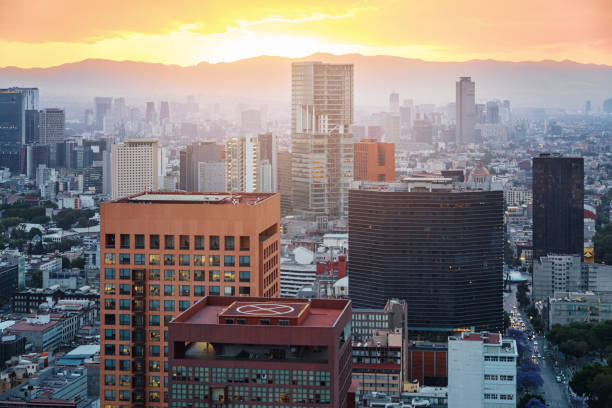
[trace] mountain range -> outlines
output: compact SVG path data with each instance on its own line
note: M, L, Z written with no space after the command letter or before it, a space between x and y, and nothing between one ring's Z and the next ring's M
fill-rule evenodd
M254 100L283 102L290 103L291 62L308 60L354 64L355 80L355 104L363 106L387 106L388 96L393 91L398 92L401 99L413 99L415 103L433 103L441 105L455 100L455 81L461 76L471 76L476 83L476 99L480 102L492 99L509 99L513 106L581 109L588 99L597 110L605 99L612 97L612 66L576 63L571 61L506 62L491 60L474 60L463 62L434 62L383 55L379 56L316 54L297 59L272 56L262 56L225 63L212 64L205 62L186 67L156 63L92 59L46 68L27 68L8 67L0 68L0 87L17 86L35 86L40 88L41 100L75 98L91 101L92 96L108 96L144 99L183 97L187 95L197 95L200 100L211 98L248 98Z

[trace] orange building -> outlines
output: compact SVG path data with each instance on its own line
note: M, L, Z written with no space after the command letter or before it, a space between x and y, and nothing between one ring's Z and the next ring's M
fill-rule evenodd
M145 193L101 204L101 264L101 392L102 406L106 408L135 407L166 407L168 402L168 325L171 319L206 295L280 297L280 233L280 198L278 194L249 193Z
M379 142L375 139L361 139L363 141L354 143L354 180L359 181L386 181L390 182L395 181L395 147L394 143L385 143Z

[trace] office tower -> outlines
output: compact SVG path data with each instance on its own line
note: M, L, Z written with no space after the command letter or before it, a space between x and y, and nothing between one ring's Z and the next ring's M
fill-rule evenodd
M103 166L90 166L83 169L83 192L92 192L98 194L103 193Z
M588 99L585 103L585 114L587 114L591 112L591 101L589 100Z
M93 154L93 161L103 161L103 154L105 150L107 150L110 144L110 140L104 139L98 139L94 140L86 139L82 141L83 148L87 150L91 150Z
M383 122L384 132L384 138L385 142L398 144L400 141L401 130L400 125L400 118L399 114L385 114Z
M111 148L112 176L111 187L113 199L125 197L146 191L154 191L158 189L159 158L158 149L158 142L155 140L127 140L120 144L113 144Z
M350 325L351 307L349 300L317 299L304 299L228 298L211 296L197 303L193 308L174 319L170 324L169 393L171 406L194 406L199 403L214 406L227 403L255 408L272 404L345 408L349 406L347 395L351 381L352 366ZM193 388L193 394L183 393L179 390Z
M550 254L561 255L583 254L584 238L584 162L582 157L564 157L558 154L545 153L533 158L533 260Z
M548 255L533 259L533 266L532 299L535 301L547 301L549 297L558 292L577 292L583 290L582 263L582 254L576 254L574 255Z
M7 167L13 172L21 170L21 151L25 138L25 119L24 96L20 91L12 89L2 89L0 92L0 161L3 167Z
M95 130L103 131L104 127L104 120L106 116L110 114L113 97L95 97L94 100L95 122L94 121L95 126Z
M25 144L28 145L34 143L38 143L40 140L40 114L38 110L25 110Z
M349 127L353 122L354 109L353 104L353 64L330 64L318 62L292 63L292 159L293 209L297 216L312 218L319 216L346 217L348 213L348 188L352 179L353 163L353 138L349 131Z
M64 140L65 132L65 114L64 109L50 108L39 111L39 113L40 142L44 144L53 144Z
M612 113L612 98L609 98L603 102L603 109L604 113Z
M226 175L226 191L233 192L253 192L258 191L258 148L257 137L235 137L228 140L225 153Z
M278 154L278 171L277 169L278 178L277 191L281 197L281 215L284 217L292 214L292 153L288 151L280 151Z
M459 81L456 84L456 143L459 145L474 143L474 129L476 121L475 88L475 84L470 77L461 77Z
M241 112L241 126L242 130L247 132L254 133L262 132L261 114L260 110L252 109L248 109L250 110L245 110Z
M412 133L413 135L413 141L420 143L432 144L433 136L433 128L431 122L427 119L415 119L413 123Z
M258 158L260 162L260 178L269 179L269 184L271 185L264 187L262 184L260 192L277 192L276 188L278 181L278 138L272 135L269 131L268 133L260 134L257 137L259 149L258 152Z
M36 176L36 170L39 165L43 164L46 166L50 166L50 145L35 144L27 145L26 162L27 160L26 171L26 176L31 179L34 179Z
M162 101L160 104L160 122L164 120L169 120L170 116L169 111L169 105L167 101Z
M225 186L219 190L199 190L200 183L198 183L199 171L200 170L199 163L214 163L223 162L223 146L219 145L214 142L195 142L181 150L179 159L180 163L180 172L179 189L185 191L226 191Z
M278 297L280 293L279 272L279 225L280 203L278 195L264 194L148 193L100 204L101 259L104 266L100 277L101 293L101 332L100 397L105 405L125 401L126 405L151 407L170 406L163 396L168 390L164 377L171 375L168 369L168 325L171 319L207 295L250 296Z
M118 121L126 118L127 116L127 108L126 104L125 99L124 97L113 98L113 114L114 118Z
M23 95L24 110L39 110L39 88L30 88L12 87L7 89L19 92Z
M354 180L359 181L395 181L395 145L392 143L387 143L377 142L376 139L364 139L359 142L354 142Z
M399 94L395 92L392 92L389 97L389 112L399 112Z
M503 193L484 183L476 185L461 183L454 184L451 178L434 178L408 178L399 183L355 183L356 189L349 191L350 212L349 217L349 274L351 278L350 296L356 308L382 308L388 298L406 299L408 303L408 330L451 330L459 328L470 328L496 330L503 328L502 264L503 252Z
M145 121L149 123L155 122L157 116L154 102L147 102L146 104Z
M102 191L105 196L112 196L112 157L111 152L112 146L108 146L110 147L102 153L103 180L103 187Z
M198 162L197 192L218 192L225 191L225 183L226 179L225 174L225 162L221 161L217 162Z
M410 129L412 126L412 108L407 106L406 106L399 107L400 124L400 128L403 129Z
M498 124L500 121L499 109L499 105L498 102L492 101L486 103L486 123L493 124Z
M512 339L503 339L500 333L476 333L464 332L458 335L448 337L448 407L501 407L514 408L517 404L517 364L518 354L516 341Z

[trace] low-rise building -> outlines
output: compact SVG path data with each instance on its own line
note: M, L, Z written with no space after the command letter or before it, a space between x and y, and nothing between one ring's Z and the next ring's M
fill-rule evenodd
M25 337L35 351L53 351L58 348L62 342L63 336L63 326L61 318L54 318L50 315L38 315L34 317L28 317L21 321L17 322L9 328L9 332Z
M608 294L602 295L591 292L557 292L554 296L549 298L548 321L550 330L556 324L563 325L567 325L573 322L600 322L608 320L612 320L612 294Z
M503 339L501 334L464 332L459 336L449 336L448 341L449 372L448 379L448 408L478 407L489 408L500 407L509 408L516 407L517 401L516 376L517 372L517 358L518 354L515 340L509 339Z
M96 308L99 309L99 291L86 286L75 290L55 288L38 288L40 289L29 288L16 292L11 299L11 304L13 312L18 313L33 313L37 311L42 303L47 303L50 299L55 303L62 299L79 300L86 300L95 302Z
M426 386L443 387L447 386L448 382L448 343L423 341L409 341L404 353L406 362L405 373L405 381L415 381L419 384Z
M578 255L550 255L541 257L533 260L533 283L532 296L534 301L545 301L548 297L553 296L557 292L578 291L582 284L582 273L581 268L582 254Z

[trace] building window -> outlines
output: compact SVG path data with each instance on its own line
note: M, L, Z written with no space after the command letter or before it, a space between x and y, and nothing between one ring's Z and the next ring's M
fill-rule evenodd
M250 282L250 271L240 271L239 274L239 281L242 282Z
M224 289L224 295L227 296L234 296L235 294L235 287L231 286L225 286Z
M159 235L150 235L149 238L150 243L149 244L149 248L152 249L160 249L160 239Z
M130 341L130 330L122 329L119 331L120 335L120 340L125 341Z
M234 237L232 236L225 236L224 241L224 247L226 251L231 251L235 250L235 246Z
M129 356L130 354L130 346L128 345L119 345L119 354L122 356Z
M149 310L152 311L159 311L160 309L160 300L149 300Z
M235 282L235 272L233 271L224 271L224 282Z
M120 234L120 248L123 249L129 249L130 247L130 235L128 234Z
M113 344L106 344L104 348L105 352L103 353L106 355L115 355L115 345Z
M155 360L150 360L149 363L149 371L152 372L159 372L160 370L160 362Z
M119 401L130 401L130 391L122 390L120 391L119 392ZM128 365L129 367L129 364Z
M106 283L104 289L104 293L107 295L115 295L116 293L116 288L115 284L110 283Z
M164 257L164 265L175 265L175 256L171 254L165 254Z
M218 255L213 255L209 256L209 266L220 266L220 256Z
M165 249L173 250L174 248L174 236L172 235L165 235Z
M150 341L160 341L161 337L160 336L160 331L158 330L152 330L150 331L150 335L149 337Z
M239 266L241 267L250 266L250 256L240 256L239 259Z
M120 314L120 325L130 325L130 315L124 314Z
M205 296L205 286L201 285L197 285L199 286L194 286L194 296Z
M105 254L104 263L107 265L114 265L116 261L115 260L115 254L111 253L107 253Z
M209 239L209 249L212 250L218 250L220 249L219 236L210 236Z
M149 294L152 296L159 296L160 294L160 286L158 285L149 285Z
M110 280L114 280L115 278L115 269L111 268L105 268L105 279Z
M185 300L179 300L179 311L183 311L188 309L189 307L189 301Z
M149 272L149 279L152 280L160 280L160 270L158 269L150 269Z
M134 264L137 265L144 265L145 263L145 255L143 254L134 254Z
M181 285L180 288L180 296L190 296L190 286L188 285Z
M115 329L105 329L105 340L115 340Z
M174 311L175 309L175 302L172 300L164 300L164 311Z
M112 249L116 248L115 247L115 234L105 234L105 248Z
M218 286L209 286L209 295L219 295L220 293L220 287Z
M202 235L196 235L194 238L194 249L197 250L203 250L205 249L204 240L204 236Z
M229 255L225 255L224 258L224 266L235 266L235 256Z
M164 296L174 296L174 285L164 285Z
M190 279L190 271L188 270L179 270L179 281L189 281Z
M115 396L115 390L105 390L104 393L104 399L107 401L115 401L116 397ZM114 364L112 369L114 370ZM108 366L107 369L109 369Z
M250 296L250 287L239 287L239 295L242 296Z
M124 280L131 280L130 269L127 269L123 268L119 270L119 279Z
M149 257L149 264L152 265L160 265L160 260L161 262L160 255L158 254L150 254Z
M136 234L135 237L135 249L145 249L145 238L143 234Z
M160 326L160 316L158 315L149 315L149 326Z
M107 374L105 375L104 384L107 385L114 386L116 383L116 376L112 374Z
M189 250L189 236L187 235L180 235L179 238L179 248L182 250Z
M149 346L149 354L150 356L159 357L160 355L160 346L158 345L153 345Z
M202 270L195 270L193 271L194 275L194 281L204 281L204 271Z
M212 282L219 282L220 280L220 271L215 271L211 270L210 272L209 270L209 281Z
M240 236L240 250L242 251L246 251L250 250L250 237L248 236Z
M119 309L122 310L130 310L130 300L128 299L120 299L119 301L120 305Z
M173 270L165 270L164 273L164 280L167 281L174 281L175 279L175 271Z
M130 258L130 254L123 254L123 253L119 255L119 263L122 264L130 264L131 262Z
M130 285L128 284L120 284L119 287L119 294L122 295L130 295L131 293Z
M105 299L105 303L104 301L106 311L107 310L114 310L116 305L115 299Z
M194 255L194 266L204 266L205 260L205 256L201 255Z

